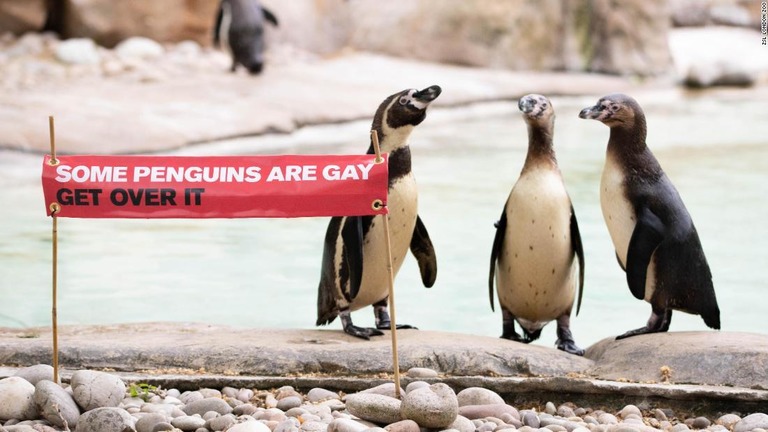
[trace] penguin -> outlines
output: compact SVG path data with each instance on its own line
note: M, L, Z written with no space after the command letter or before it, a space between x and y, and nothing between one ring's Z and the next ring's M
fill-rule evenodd
M520 98L518 105L528 129L528 151L522 170L508 197L498 222L492 248L488 283L491 307L494 311L494 277L503 320L502 338L525 343L529 343L539 338L543 327L552 320L557 320L557 348L582 357L584 350L576 345L570 329L570 318L578 288L577 316L581 306L584 278L584 254L577 219L556 159L553 143L555 113L551 101L542 95L531 94ZM515 329L515 320L521 325L523 335L518 334Z
M235 72L238 65L242 65L252 74L258 74L262 72L264 62L263 55L265 47L264 40L264 25L265 21L277 26L278 22L277 17L269 10L261 6L258 0L221 0L219 6L215 23L214 38L214 47L222 45L229 50L232 60L231 72Z
M376 216L334 217L330 220L325 237L317 304L317 326L329 324L340 315L344 333L364 339L385 334L380 329L390 329L391 321L387 309L389 289L388 263L385 243L386 239L381 215ZM429 289L436 282L437 262L433 245L425 226L417 212L418 197L415 179L411 169L411 152L407 141L413 129L425 119L428 106L441 94L441 87L434 85L421 90L407 89L389 96L379 105L371 126L378 134L381 151L389 154L388 165L389 172L387 205L391 239L392 272L396 276L410 248L418 263L423 284ZM350 312L373 305L376 328L364 328L353 325ZM372 141L366 153L374 154ZM398 325L398 328L416 328L409 325Z
M600 98L595 106L584 108L579 114L579 118L597 120L611 128L600 186L601 208L620 266L625 271L628 288L635 298L649 302L652 308L652 313L645 326L619 335L617 339L648 333L665 332L669 329L673 310L700 315L708 327L720 330L720 314L710 270L694 223L678 192L646 144L647 127L644 112L634 98L623 94L611 94Z

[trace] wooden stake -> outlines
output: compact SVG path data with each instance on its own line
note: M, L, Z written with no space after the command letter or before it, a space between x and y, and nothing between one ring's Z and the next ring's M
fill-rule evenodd
M399 359L397 345L396 314L394 291L394 278L392 261L390 232L388 214L383 214L383 226L385 231L388 278L389 298L389 303L391 326L390 325L391 335L393 362L395 391L395 395L399 400L401 397L400 386L400 380ZM383 161L379 144L377 131L372 129L371 136L373 145L376 156L376 163L380 163Z
M50 204L50 208L52 219L52 331L53 345L52 349L53 357L52 361L53 371L53 382L59 383L58 362L58 338L57 315L57 300L58 258L58 239L57 214L60 210L60 205L55 202ZM56 157L55 141L54 122L53 116L49 116L49 129L50 139L51 157L49 164L53 166L58 165L58 161Z

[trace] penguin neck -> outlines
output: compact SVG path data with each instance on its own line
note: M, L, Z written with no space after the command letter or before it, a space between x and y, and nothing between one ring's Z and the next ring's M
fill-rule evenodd
M404 141L398 141L397 145L392 145L393 140L391 136L385 135L379 130L376 130L380 139L380 149L382 153L388 153L388 162L389 184L390 187L399 179L410 173L412 168L411 163L411 151L409 146L405 140L407 140L408 135L396 137L398 138L404 138ZM366 154L375 154L372 141Z
M524 171L542 163L549 165L557 166L556 158L553 146L553 127L550 125L546 127L535 126L528 124L528 148L523 170Z
M645 119L642 115L636 115L634 123L629 126L615 126L610 129L610 133L607 152L612 153L629 155L638 155L644 153L647 149L646 141L647 129Z

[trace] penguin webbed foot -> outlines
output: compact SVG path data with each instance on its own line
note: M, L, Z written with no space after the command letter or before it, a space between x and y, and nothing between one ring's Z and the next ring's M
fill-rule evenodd
M621 335L616 336L615 340L619 340L643 334L645 334L664 332L662 330L658 329L649 328L648 325L640 328L628 331Z
M500 337L500 338L509 340L522 343L526 343L518 333L513 330L513 331L509 332L505 329Z
M585 350L577 346L574 340L570 327L570 311L557 319L557 339L555 344L557 349L561 350L570 354L581 356L585 355Z
M643 334L668 332L671 323L672 309L670 308L664 309L658 308L654 308L646 326L636 329L628 331L621 335L617 336L615 340L619 340Z
M387 330L391 329L391 321L386 321L384 322L379 322L376 324L376 328L379 329L383 330ZM418 330L418 328L412 325L406 324L396 324L395 328L399 330L402 329L409 329Z
M582 356L585 354L585 350L577 346L573 340L565 340L557 339L556 344L557 349L558 349L573 355Z
M378 302L374 307L374 312L376 327L376 329L385 330L391 330L391 320L387 310L386 301ZM397 324L395 329L411 329L418 330L418 328L414 326L407 324Z
M346 334L363 339L368 340L373 336L381 336L385 334L379 330L372 328L359 327L352 324L348 324L343 329Z

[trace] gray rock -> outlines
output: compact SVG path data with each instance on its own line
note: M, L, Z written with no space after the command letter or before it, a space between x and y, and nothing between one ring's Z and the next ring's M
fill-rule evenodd
M488 405L468 405L459 407L459 414L464 416L471 420L489 417L494 417L499 418L506 413L519 420L520 415L517 409L507 404L492 404Z
M549 401L545 404L545 413L552 415L555 415L556 413L556 407L553 402Z
M452 429L461 432L475 432L475 427L473 422L467 418L461 415L458 415L452 424L448 426L448 429Z
M745 432L750 431L757 428L768 429L768 414L762 413L754 413L742 418L739 422L735 424L733 428L733 432Z
M101 407L86 412L81 415L78 420L75 432L122 432L134 430L134 423L133 419L129 413L121 408L109 407Z
M356 421L352 419L342 418L336 418L329 423L328 427L327 432L361 432L369 427L361 422Z
M619 414L623 419L628 417L628 415L633 414L637 415L641 417L642 417L642 413L638 407L630 404L631 405L626 405L619 413Z
M193 431L197 429L205 426L206 422L201 416L197 415L192 415L190 416L183 416L177 417L171 420L171 424L175 427L184 431Z
M619 422L617 418L613 414L607 413L603 413L599 415L597 419L600 424L618 424Z
M152 432L162 432L178 430L170 423L166 422L160 422L153 427Z
M311 389L307 394L307 399L311 402L315 403L320 402L327 400L334 399L340 399L339 393L335 392L321 388L315 388Z
M65 423L70 428L74 429L81 414L78 406L72 395L55 382L47 380L41 380L36 385L34 399L40 414L48 421L52 424L59 427L64 427Z
M522 413L522 423L527 426L538 429L540 426L540 421L538 415L531 411L526 411Z
M55 52L55 57L63 63L80 65L95 64L99 63L101 57L93 40L85 38L74 38L63 41L56 45Z
M405 392L408 393L418 388L428 387L430 385L428 382L422 381L413 381L406 386Z
M700 416L695 418L694 418L692 422L692 427L695 429L704 429L708 428L711 424L711 421L705 417Z
M188 415L198 414L202 416L209 411L214 411L222 415L227 414L232 412L232 407L222 399L213 397L211 398L207 398L195 401L186 405L182 410L182 411Z
M16 419L21 420L33 419L37 418L38 413L34 398L35 386L23 378L19 377L9 377L4 379L0 380L0 420Z
M685 432L690 430L690 429L686 424L682 423L678 423L672 427L671 432Z
M479 387L472 387L461 390L457 395L457 398L459 406L474 405L505 404L504 399L497 393L491 390Z
M85 411L103 407L116 407L119 405L126 393L126 387L123 381L119 377L104 372L87 370L80 370L73 373L71 379L71 386L75 400L80 407Z
M253 415L259 409L254 405L249 403L245 403L233 408L232 414L237 416L242 415Z
M179 400L180 400L186 405L196 401L206 399L200 391L193 391L191 392L186 392L182 394L179 396Z
M443 383L437 383L428 387L417 389L405 395L402 402L402 418L413 420L422 427L429 428L445 428L453 423L456 419L459 413L458 401L455 392L450 387Z
M160 57L166 52L162 45L151 39L144 37L131 37L124 40L115 47L115 52L120 58L127 59L131 58L150 59L155 59Z
M254 395L254 391L250 389L239 389L235 396L236 399L246 403L250 401L253 397Z
M44 364L39 364L32 366L26 367L18 370L14 375L18 377L23 378L35 386L40 381L42 380L59 381L54 379L54 371L52 366Z
M277 408L284 411L288 411L292 408L300 407L303 402L303 398L300 396L290 396L279 399L277 404Z
M564 405L560 405L557 409L557 415L564 418L574 417L575 415L574 411L573 410L570 406Z
M734 425L740 421L741 417L735 414L725 414L717 419L715 422L717 425L721 425L729 429L732 429Z
M310 421L304 421L299 428L300 431L305 432L326 432L328 425L320 421L314 420Z
M413 367L408 370L407 373L408 376L414 378L434 378L438 376L438 372L432 369L419 367Z
M370 393L382 395L392 397L396 397L395 390L395 383L386 383L375 387L361 391L360 393ZM401 395L405 392L401 388Z
M211 418L206 421L205 427L210 430L215 431L223 431L237 423L237 418L232 414L226 414Z
M234 425L227 430L227 432L271 432L271 430L268 426L263 423L259 421L248 421Z
M136 422L135 425L136 432L153 432L155 425L160 423L167 422L168 418L166 415L158 413L150 413L141 416Z
M389 432L420 432L420 427L416 422L412 420L407 419L403 420L389 424L383 429Z
M370 393L361 392L348 395L345 400L347 410L353 415L362 419L376 423L387 424L394 423L401 420L401 400L392 397L376 393Z

